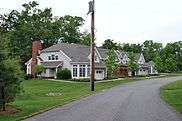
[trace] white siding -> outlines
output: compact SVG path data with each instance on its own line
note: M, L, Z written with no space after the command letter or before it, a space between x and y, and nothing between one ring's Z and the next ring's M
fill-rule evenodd
M140 54L140 56L138 62L140 64L144 64L145 62L145 60L143 54Z
M70 62L71 61L69 57L68 57L61 51L59 52L53 52L41 53L40 56L43 60L44 61L54 61L52 60L48 60L48 56L54 55L58 55L58 60L53 60L56 61L63 61L63 68L67 68L71 70L72 68Z
M123 64L127 64L129 60L128 56L126 54L122 57L124 58L121 60Z
M25 66L27 66L27 71L26 72L27 74L31 74L31 63L29 63Z

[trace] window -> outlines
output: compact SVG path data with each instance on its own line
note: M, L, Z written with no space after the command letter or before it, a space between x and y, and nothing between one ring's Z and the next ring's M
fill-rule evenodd
M77 65L73 65L73 77L77 77L78 69L77 70Z
M103 71L99 70L96 71L97 74L101 74Z
M88 64L87 69L87 76L89 77L91 73L90 70L90 66Z
M48 60L58 60L58 55L50 55L52 56L48 56Z
M57 56L56 54L55 59L58 60L58 55Z
M51 60L51 56L48 56L48 60Z
M79 76L82 77L86 77L86 65L80 65L79 70L79 74L80 72Z
M55 61L55 55L51 55L53 61L54 59Z

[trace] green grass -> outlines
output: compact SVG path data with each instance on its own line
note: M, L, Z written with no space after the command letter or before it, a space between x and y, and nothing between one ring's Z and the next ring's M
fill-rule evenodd
M57 106L60 106L73 101L76 100L80 99L82 97L90 95L94 93L96 93L95 92L91 92L89 87L90 85L89 83L83 82L84 83L79 82L75 83L51 81L47 80L30 80L22 82L25 91L21 94L17 96L16 100L12 103L10 105L17 108L22 110L22 111L16 114L7 116L0 116L0 121L13 121L18 120L18 121L28 116L42 112L48 110ZM136 79L126 79L124 80L118 80L106 82L102 82L96 83L96 92L116 86L120 84L129 82L136 81ZM52 92L55 93L60 93L63 95L51 96L45 95Z
M177 81L169 84L161 88L161 96L170 106L174 107L174 109L181 113L182 113L182 80L178 81Z

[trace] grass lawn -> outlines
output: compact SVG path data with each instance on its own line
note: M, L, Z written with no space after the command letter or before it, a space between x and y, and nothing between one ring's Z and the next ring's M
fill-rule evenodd
M178 112L182 113L182 79L181 81L177 81L169 84L161 88L161 97L170 105L175 108Z
M81 83L81 82L74 83L64 82L58 81L60 82L55 81L43 80L27 80L22 83L24 88L24 92L22 94L18 95L15 101L16 102L11 103L10 105L17 108L23 110L17 114L5 116L0 115L0 121L13 121L18 120L18 121L28 116L42 112L48 110L57 106L60 106L75 100L77 100L84 96L87 96L94 93L92 92L91 92L89 87L89 83L85 82ZM120 84L135 81L138 79L126 79L124 80L118 80L106 82L100 82L96 84L96 92L106 89L107 89ZM47 94L54 93L60 94L62 95L51 96Z

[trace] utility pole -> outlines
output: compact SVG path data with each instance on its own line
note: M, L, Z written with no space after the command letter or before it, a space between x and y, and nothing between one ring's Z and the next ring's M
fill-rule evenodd
M94 91L95 89L95 0L91 1L89 3L89 10L88 14L91 13L91 36L92 34L91 41L91 74L90 79L91 87L91 91Z

